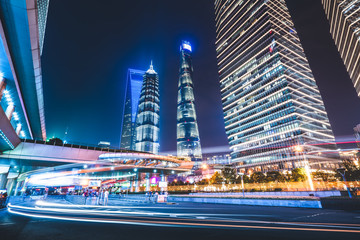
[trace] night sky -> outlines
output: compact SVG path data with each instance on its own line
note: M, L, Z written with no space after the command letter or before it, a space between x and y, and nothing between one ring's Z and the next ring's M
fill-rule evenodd
M47 133L49 137L64 138L65 131L68 127L67 141L85 144L96 144L100 141L110 141L112 146L119 147L121 125L124 100L124 91L127 69L132 68L147 70L152 59L159 76L161 100L161 128L160 151L165 152L176 151L176 107L179 61L179 46L182 40L190 41L193 47L194 83L195 100L201 141L204 152L209 152L211 148L218 147L214 151L226 149L227 143L222 115L219 82L217 71L215 45L215 28L213 0L187 0L177 1L155 0L120 1L116 0L97 1L93 0L79 1L63 0L50 2L42 63ZM329 27L320 0L288 0L288 5L307 56L322 95L334 133L338 141L353 140L353 127L360 122L360 99L358 98L328 30Z

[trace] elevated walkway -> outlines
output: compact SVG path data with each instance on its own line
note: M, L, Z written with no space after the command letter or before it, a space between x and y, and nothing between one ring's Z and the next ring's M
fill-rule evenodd
M10 150L14 149L16 147L20 144L20 140L13 127L12 126L5 113L1 106L0 107L0 153L3 151Z
M6 151L1 155L0 154L0 159L23 160L41 161L61 163L88 163L92 161L96 161L100 155L109 151L108 149L99 149L77 145L63 146L50 145L43 141L26 141L20 143L14 150Z

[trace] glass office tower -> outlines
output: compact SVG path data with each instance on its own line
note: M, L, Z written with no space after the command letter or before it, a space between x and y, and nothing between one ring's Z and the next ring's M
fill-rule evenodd
M226 132L232 153L232 159L241 169L249 172L253 171L288 170L307 165L312 167L331 168L335 166L330 160L335 160L324 153L325 150L334 148L334 138L324 105L287 7L284 0L257 0L241 1L215 0L216 26L216 48Z
M180 47L181 58L180 61L180 68L178 89L177 112L177 155L180 157L190 157L194 160L201 159L202 155L198 128L197 124L194 99L192 78L193 70L191 55L192 49L190 43L186 41L183 41Z
M330 31L348 72L359 97L360 97L360 0L322 0L322 2L324 9L330 24Z
M126 92L123 116L121 140L120 148L125 149L131 150L135 150L135 130L136 118L141 89L143 82L143 78L145 71L133 69L128 69L126 85L125 90Z
M136 119L136 129L135 150L139 151L155 153L155 154L159 152L159 130L160 132L159 123L160 118L159 111L160 111L159 88L158 74L154 71L152 62L149 70L147 70L143 77L143 81L138 107Z

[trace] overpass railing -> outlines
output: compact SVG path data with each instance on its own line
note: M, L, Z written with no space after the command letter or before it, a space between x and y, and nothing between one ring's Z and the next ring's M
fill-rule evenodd
M72 143L68 143L50 142L41 140L25 139L21 139L22 142L31 143L41 144L48 145L56 146L73 148L78 149L82 149L100 151L106 152L121 153L141 153L141 152L129 150L115 148L109 147L100 147L97 145L88 144L80 143L75 143L77 142Z

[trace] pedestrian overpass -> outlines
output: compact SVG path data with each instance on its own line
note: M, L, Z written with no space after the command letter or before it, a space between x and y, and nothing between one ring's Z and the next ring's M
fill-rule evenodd
M4 151L0 156L0 174L2 185L0 188L7 188L11 191L15 186L21 186L27 178L36 175L47 174L49 180L53 174L61 172L65 176L75 175L84 177L91 174L93 179L114 178L119 178L131 172L136 174L129 175L129 177L155 174L167 175L188 172L192 169L193 164L190 160L182 159L172 156L157 155L148 153L116 149L104 148L72 144L54 145L44 141L28 140L22 140L20 144L13 150Z

